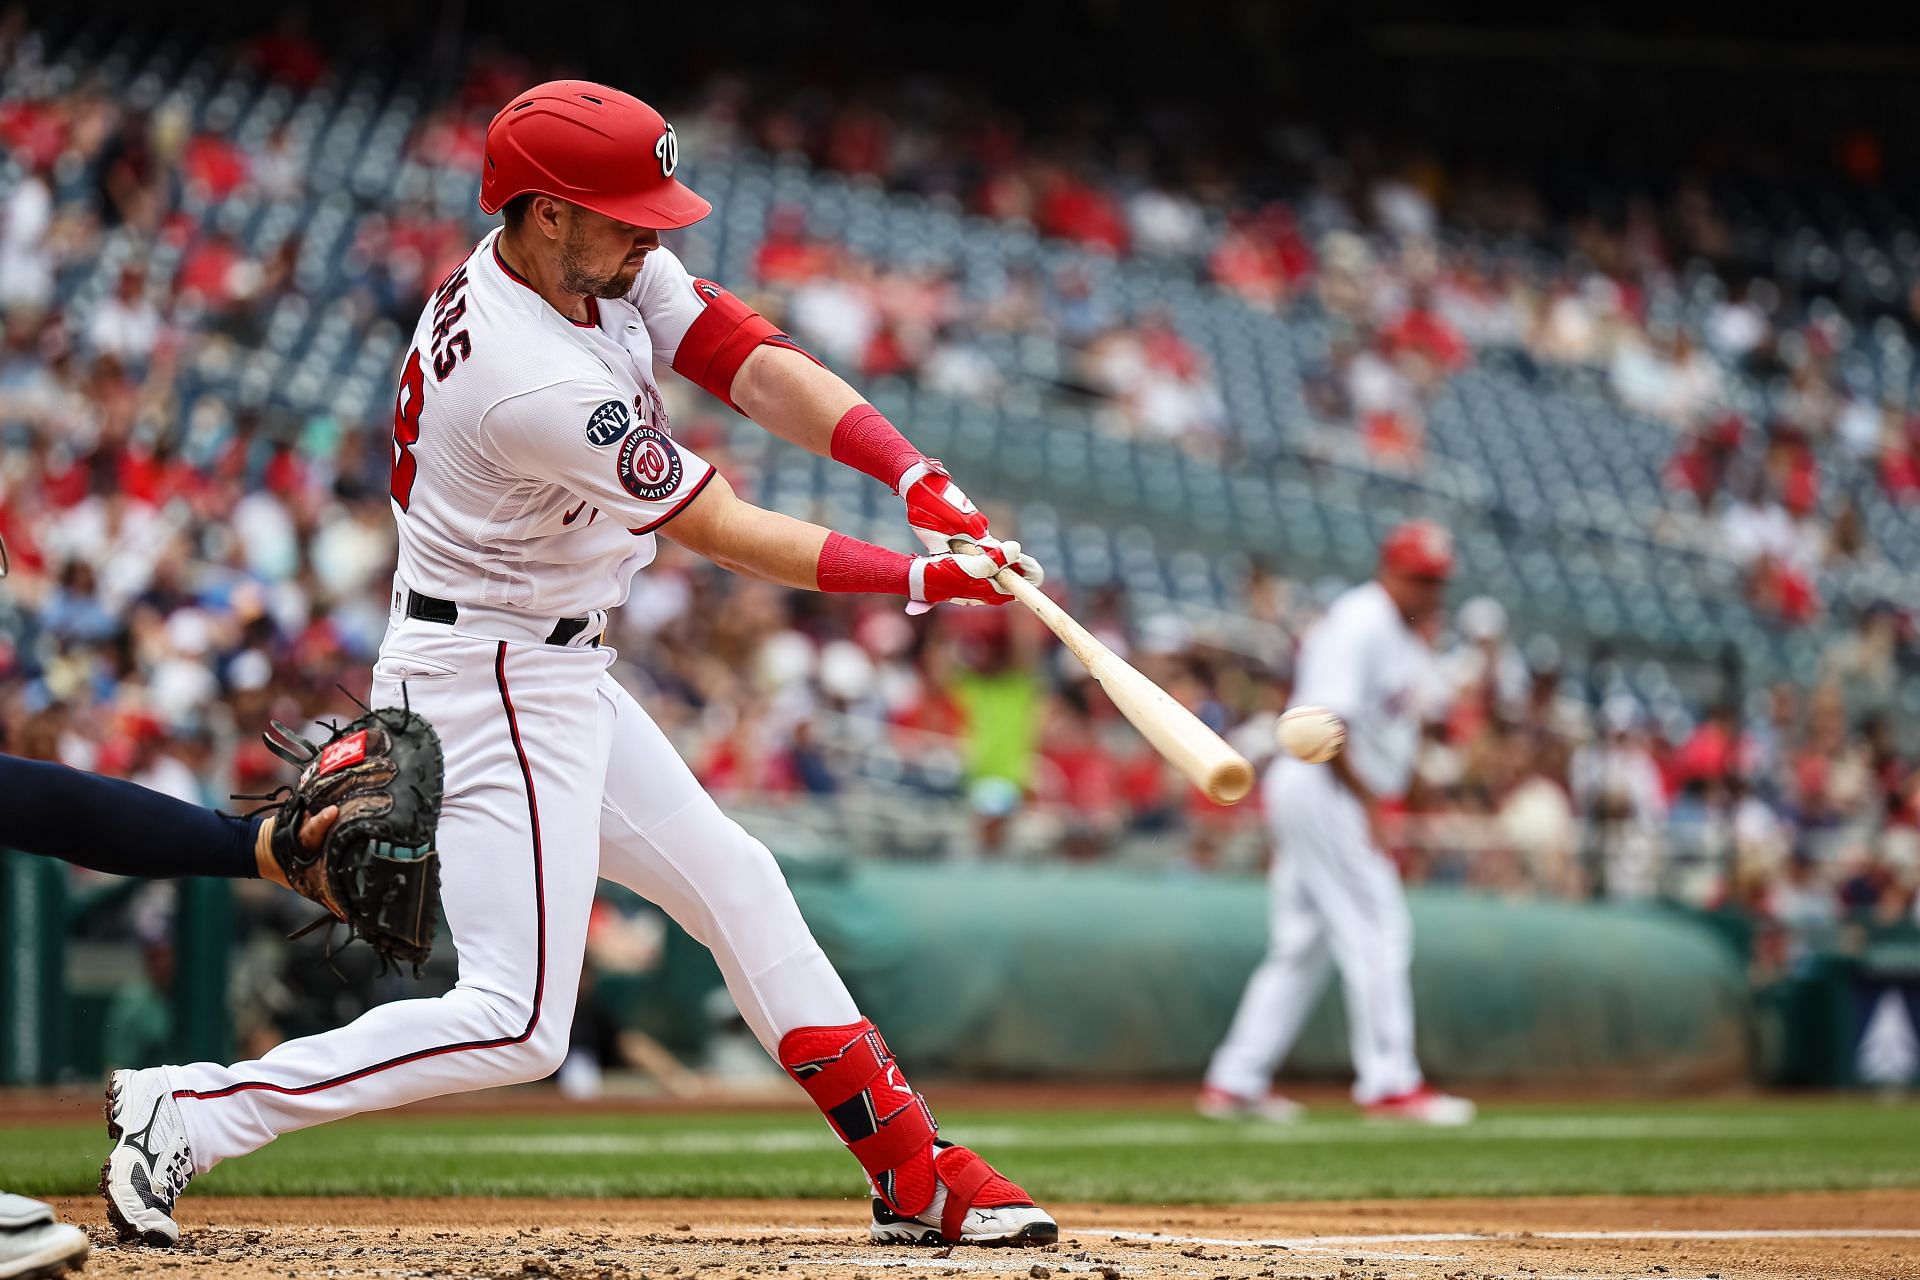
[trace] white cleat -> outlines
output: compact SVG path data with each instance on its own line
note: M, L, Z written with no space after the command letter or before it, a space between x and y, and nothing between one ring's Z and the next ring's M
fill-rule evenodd
M78 1227L56 1221L51 1207L43 1202L0 1192L0 1280L46 1280L83 1267L89 1252L89 1239Z
M108 1077L107 1132L117 1142L102 1169L101 1188L109 1218L122 1240L140 1240L153 1247L171 1247L179 1241L179 1227L172 1215L176 1199L193 1175L192 1160L179 1111L162 1069L116 1070Z
M910 1218L894 1213L880 1197L874 1197L870 1238L874 1243L927 1245L1042 1246L1056 1243L1060 1232L1055 1221L1019 1188L995 1172L970 1149L936 1141L935 1167L936 1187L932 1201L922 1213ZM957 1186L964 1180L975 1185L970 1205L956 1223L947 1221L950 1176Z
M1304 1118L1306 1109L1300 1104L1281 1095L1269 1093L1257 1098L1243 1096L1209 1085L1203 1087L1195 1102L1195 1112L1208 1119L1231 1122L1249 1120L1278 1125L1296 1124Z
M1467 1125L1475 1119L1477 1112L1475 1104L1469 1100L1444 1093L1424 1084L1405 1093L1363 1104L1362 1113L1368 1120L1422 1124L1439 1127L1453 1127Z

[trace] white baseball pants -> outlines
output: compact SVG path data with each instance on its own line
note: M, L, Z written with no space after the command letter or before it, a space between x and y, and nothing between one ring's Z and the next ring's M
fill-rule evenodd
M167 1067L198 1171L259 1148L283 1132L442 1094L541 1079L556 1071L566 1054L595 883L603 875L653 901L714 953L733 998L770 1054L789 1029L858 1021L856 1005L808 930L770 852L718 809L645 711L609 674L611 649L539 643L552 622L520 628L494 611L464 610L458 627L395 616L375 668L373 704L399 705L403 680L412 706L435 724L446 752L446 798L439 830L443 906L458 954L458 984L443 997L386 1003L339 1029L282 1044L254 1062Z
M1423 1082L1414 1053L1414 1019L1410 984L1411 924L1397 870L1387 856L1373 847L1362 807L1324 767L1285 762L1268 771L1263 786L1266 811L1277 848L1270 876L1271 930L1269 951L1250 978L1229 1031L1211 1060L1206 1083L1241 1097L1263 1097L1323 990L1329 964L1337 968L1343 984L1352 1058L1356 1072L1354 1100L1365 1103L1406 1092Z

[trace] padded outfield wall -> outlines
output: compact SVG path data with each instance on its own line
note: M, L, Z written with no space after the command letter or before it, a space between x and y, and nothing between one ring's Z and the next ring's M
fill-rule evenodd
M1120 872L1102 868L961 867L787 860L786 867L803 912L858 999L912 1069L935 1075L1197 1079L1266 944L1266 887L1257 879ZM1667 1087L1755 1078L1841 1084L1856 1022L1846 975L1793 992L1797 1005L1752 996L1737 941L1694 917L1661 908L1505 900L1457 891L1412 891L1419 1056L1435 1079ZM109 993L68 987L62 953L68 913L59 865L39 859L0 854L0 1042L0 1081L23 1082L87 1077L100 1069L98 1016ZM185 881L179 923L182 946L173 1002L180 1053L224 1060L233 1050L226 995L234 962L226 883ZM701 1058L719 975L705 949L675 929L668 934L664 968L641 978L602 977L599 993L618 1018L651 1031L694 1061ZM1288 1074L1340 1079L1347 1074L1344 1015L1334 982L1287 1065ZM396 995L430 994L435 984L406 984Z
M790 869L794 889L818 939L895 1049L916 1070L962 1075L1199 1077L1268 941L1265 884L1245 878L1202 878L1096 870L844 864ZM1503 900L1481 894L1417 889L1412 892L1418 1052L1436 1080L1680 1086L1750 1078L1755 1066L1756 1005L1734 948L1696 919L1661 908ZM1289 1074L1339 1078L1349 1070L1338 981L1332 981L1286 1068Z

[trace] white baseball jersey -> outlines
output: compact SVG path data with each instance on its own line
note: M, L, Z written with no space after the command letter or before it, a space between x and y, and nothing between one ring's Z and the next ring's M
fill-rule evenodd
M1355 1101L1366 1104L1407 1093L1423 1083L1414 1048L1413 1002L1409 976L1412 951L1411 923L1395 864L1372 843L1364 811L1326 765L1311 765L1284 754L1264 778L1263 795L1277 850L1271 873L1270 949L1248 982L1233 1023L1207 1068L1208 1085L1242 1098L1261 1098L1319 999L1330 967L1338 967L1346 991ZM1326 705L1347 722L1346 757L1361 781L1379 797L1398 797L1408 787L1419 742L1423 708L1439 677L1432 654L1377 581L1344 592L1302 640L1292 700L1298 705Z
M1407 790L1420 738L1423 710L1435 680L1432 652L1412 629L1377 580L1344 592L1302 639L1292 700L1297 705L1323 705L1340 715L1347 725L1345 753L1355 774L1379 797L1397 797ZM1282 769L1324 769L1287 758L1282 761Z
M633 575L655 557L653 532L691 501L713 475L712 466L672 440L653 365L668 364L705 303L676 255L663 247L649 253L631 291L619 300L588 299L591 323L575 323L552 308L499 257L496 229L438 289L418 322L396 400L392 494L399 531L399 582L423 594L460 603L512 607L536 617L574 617L625 602Z

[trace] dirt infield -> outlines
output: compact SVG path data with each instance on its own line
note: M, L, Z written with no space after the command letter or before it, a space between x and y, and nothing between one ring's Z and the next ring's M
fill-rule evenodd
M95 1244L90 1277L163 1276L187 1267L198 1280L262 1280L286 1277L486 1277L504 1280L737 1280L783 1272L795 1280L879 1280L980 1274L1022 1280L1092 1276L1105 1280L1288 1280L1294 1278L1589 1280L1628 1277L1680 1280L1792 1277L1920 1278L1920 1192L1905 1190L1731 1197L1407 1201L1210 1207L1059 1206L1063 1241L1046 1250L908 1250L875 1247L865 1240L863 1202L732 1200L267 1199L188 1198L181 1206L186 1235L179 1251L161 1252L114 1244L97 1200L65 1200L61 1213L87 1226Z

